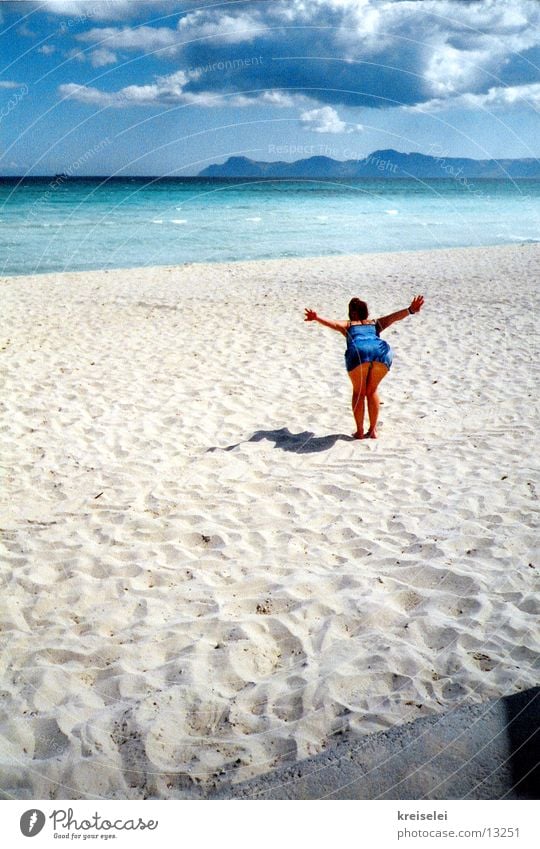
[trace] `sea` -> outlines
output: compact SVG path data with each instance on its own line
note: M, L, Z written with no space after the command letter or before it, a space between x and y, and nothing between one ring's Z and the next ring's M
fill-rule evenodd
M188 178L76 178L57 175L43 178L0 178L0 275L24 275L57 272L210 262L214 263L273 258L344 255L354 253L407 251L456 247L531 243L540 241L540 180L449 179L279 180Z

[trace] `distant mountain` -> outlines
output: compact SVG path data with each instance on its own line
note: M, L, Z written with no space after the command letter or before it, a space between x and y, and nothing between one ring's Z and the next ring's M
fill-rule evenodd
M479 160L464 158L438 157L417 153L408 154L389 149L376 151L365 158L340 161L324 156L316 156L291 162L280 161L272 162L257 161L241 156L230 157L225 163L210 165L199 173L198 177L231 178L263 178L345 179L370 177L397 178L540 178L540 162L532 158L525 159Z

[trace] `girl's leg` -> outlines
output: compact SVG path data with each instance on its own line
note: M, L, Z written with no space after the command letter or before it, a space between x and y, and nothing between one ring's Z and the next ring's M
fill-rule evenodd
M380 381L385 377L388 372L388 368L383 363L373 362L367 376L366 391L369 421L369 430L365 438L377 438L377 432L376 428L378 419L380 404L379 396L377 391Z
M363 363L348 373L353 386L352 401L352 409L357 431L353 434L356 438L363 438L363 424L365 404L366 388L367 377L370 363Z

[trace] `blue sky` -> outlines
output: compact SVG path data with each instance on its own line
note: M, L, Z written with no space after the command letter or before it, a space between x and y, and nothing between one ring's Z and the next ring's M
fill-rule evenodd
M320 154L340 159L362 158L374 150L384 148L478 158L540 157L540 2L536 0L243 0L180 2L169 0L68 0L6 2L0 2L0 174L49 174L75 167L79 174L195 174L207 165L236 154L263 160L292 160Z

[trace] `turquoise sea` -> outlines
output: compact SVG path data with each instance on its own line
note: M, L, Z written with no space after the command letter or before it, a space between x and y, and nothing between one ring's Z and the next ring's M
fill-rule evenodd
M375 252L535 242L540 241L540 180L435 180L383 179L334 181L174 179L166 178L57 178L0 178L0 275L14 275L107 268Z

